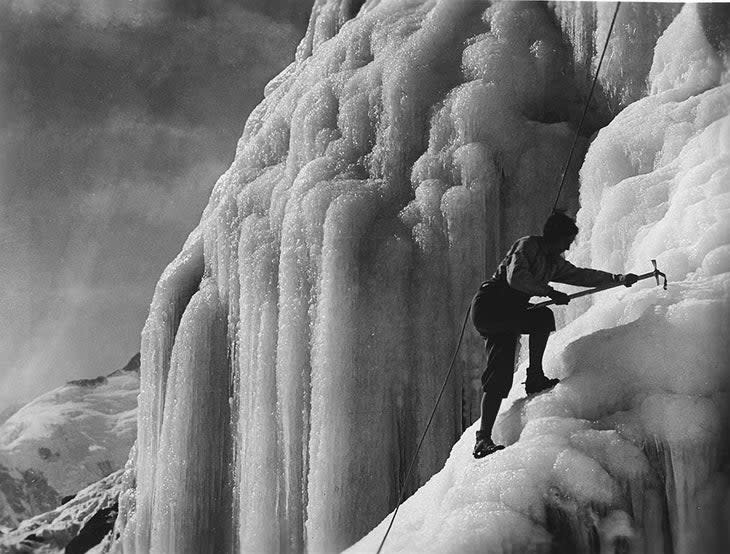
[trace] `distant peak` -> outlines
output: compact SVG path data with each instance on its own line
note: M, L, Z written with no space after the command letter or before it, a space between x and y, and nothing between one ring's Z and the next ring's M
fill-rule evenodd
M92 387L102 385L108 383L108 377L112 377L132 372L139 373L140 367L140 353L136 353L123 368L114 371L105 376L99 376L95 378L72 380L67 383L71 385L86 387Z
M108 375L109 377L118 375L123 373L130 372L134 372L139 373L140 369L140 353L136 353L123 368L116 370Z
M74 380L68 382L69 385L72 385L86 387L92 387L100 385L107 383L107 378L103 376L100 376L95 378Z
M140 361L141 357L139 352L134 355L122 370L123 371L139 371L141 363Z

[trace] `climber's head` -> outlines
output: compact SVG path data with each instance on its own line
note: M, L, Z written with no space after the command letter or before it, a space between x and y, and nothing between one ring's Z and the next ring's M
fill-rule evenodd
M546 221L543 228L543 236L550 251L557 254L560 254L568 249L574 240L578 232L578 227L573 219L561 212L554 212Z

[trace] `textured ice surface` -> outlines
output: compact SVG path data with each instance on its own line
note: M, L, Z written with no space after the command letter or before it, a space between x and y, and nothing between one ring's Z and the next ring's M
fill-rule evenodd
M441 0L365 2L354 20L350 1L316 1L313 18L293 64L268 85L264 102L249 117L232 166L218 181L200 224L159 282L143 335L139 433L135 486L122 495L117 549L125 552L338 551L358 540L394 507L399 485L441 384L470 295L514 238L537 231L550 210L593 66L612 14L610 6ZM473 429L455 445L464 423L476 419L482 345L471 329L407 490L411 491L434 475L403 507L389 542L388 551L484 551L632 549L661 552L671 542L678 551L724 543L716 522L728 500L719 439L725 430L723 395L727 388L727 187L728 95L725 63L704 38L694 6L686 7L668 30L680 7L634 4L620 15L598 96L584 133L591 134L624 108L593 142L581 171L579 242L570 255L576 262L614 271L646 272L654 256L674 282L668 294L644 284L577 303L558 317L569 322L551 343L548 368L566 379L550 394L516 402L500 419L499 435L511 447L477 463L470 457ZM561 206L578 208L577 165L570 170ZM385 523L355 548L375 552ZM582 159L588 140L581 140L575 160Z
M514 390L515 405L500 417L496 435L511 447L479 462L468 457L474 434L468 431L454 449L446 467L402 507L387 543L387 552L540 551L546 528L554 534L549 544L580 551L618 548L641 552L721 552L728 549L727 521L730 496L727 469L728 313L730 255L730 91L725 64L704 38L694 6L686 6L658 42L649 77L650 95L626 107L592 142L581 171L579 238L567 257L580 265L599 265L611 271L650 272L653 257L672 280L667 293L648 281L626 290L598 295L571 304L547 352L548 367L564 380L551 392L526 401ZM363 552L375 550L385 531L386 521L350 551ZM464 533L455 527L474 510L485 520ZM505 540L500 530L522 528L526 519L536 528ZM520 505L508 501L518 478ZM484 505L503 512L495 518L483 516ZM442 509L451 497L461 499L453 509ZM436 514L423 512L423 505L440 506Z

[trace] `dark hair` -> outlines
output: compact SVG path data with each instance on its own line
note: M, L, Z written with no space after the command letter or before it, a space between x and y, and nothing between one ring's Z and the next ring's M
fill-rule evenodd
M549 240L564 237L573 236L578 233L578 227L573 219L563 213L558 212L554 212L546 221L543 228L543 236Z

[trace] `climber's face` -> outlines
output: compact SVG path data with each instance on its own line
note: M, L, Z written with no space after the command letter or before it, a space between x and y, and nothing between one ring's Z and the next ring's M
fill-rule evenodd
M549 248L552 253L559 255L568 250L575 239L576 235L569 235L567 236L562 236L554 238L553 240L549 242Z
M557 247L559 248L558 253L562 254L564 252L568 250L575 239L577 235L569 235L571 236L561 237L559 240Z

